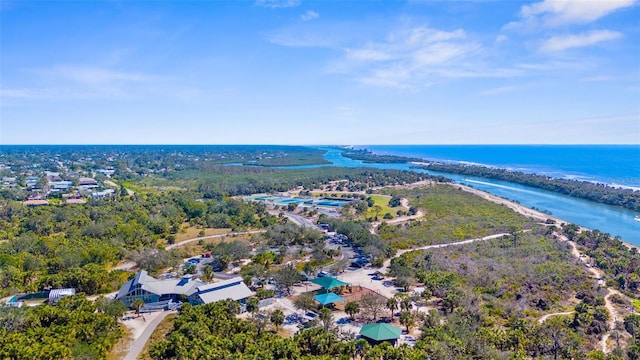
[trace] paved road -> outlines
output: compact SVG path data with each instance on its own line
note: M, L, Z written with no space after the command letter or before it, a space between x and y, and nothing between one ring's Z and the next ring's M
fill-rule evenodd
M316 225L310 220L305 217L295 214L289 213L285 213L285 215L293 221L300 226L305 228L318 229Z
M286 217L292 221L295 224L301 227L307 228L318 229L316 225L310 220L303 216L291 213L292 212L286 212L278 210L269 210L268 212L272 215L277 216L282 213Z
M134 342L131 346L128 353L124 358L124 360L136 360L138 356L142 351L146 343L155 329L166 316L173 313L178 313L175 311L165 311L152 320L146 327L142 333Z

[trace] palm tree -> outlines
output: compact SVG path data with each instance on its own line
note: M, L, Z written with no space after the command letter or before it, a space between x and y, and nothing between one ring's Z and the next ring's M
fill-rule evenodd
M415 316L409 311L402 311L400 314L400 323L406 327L408 333L410 332L410 328L414 325L415 325Z
M279 328L279 326L283 324L285 319L285 315L284 314L281 310L277 309L271 313L270 318L271 323L276 327L276 332Z
M145 303L143 299L139 298L137 298L132 302L132 306L135 310L135 314L139 316L141 308L143 307Z
M329 330L333 322L333 316L331 310L325 307L323 307L319 312L319 318L323 325L324 330L327 331Z
M352 321L354 319L354 315L360 312L360 309L358 303L352 301L345 303L345 311L351 318Z
M393 320L394 313L395 311L398 307L398 302L396 298L394 297L392 297L388 299L386 303L386 307L391 311L391 317Z
M204 267L203 271L203 275L202 277L204 281L210 282L213 280L214 276L214 272L212 267L207 265L207 266Z
M397 294L396 296L398 297L399 301L400 307L403 311L410 310L411 308L411 298L406 294Z
M360 359L364 359L368 354L371 349L371 346L367 341L363 339L359 339L356 343L357 350L356 351Z
M254 316L259 310L259 302L258 298L254 297L252 297L247 300L246 309L249 312Z

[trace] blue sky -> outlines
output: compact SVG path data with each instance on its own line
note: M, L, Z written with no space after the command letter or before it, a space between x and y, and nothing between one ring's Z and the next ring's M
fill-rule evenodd
M0 144L423 144L517 144L640 143L640 6L637 0L433 1L315 1L293 0L225 1L1 1L0 8Z

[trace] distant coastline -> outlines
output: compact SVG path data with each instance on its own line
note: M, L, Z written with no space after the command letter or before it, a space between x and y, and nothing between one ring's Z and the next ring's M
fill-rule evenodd
M418 162L437 162L445 164L472 165L538 174L560 179L584 181L605 184L610 186L640 190L640 145L633 145L362 145L349 147L353 150L371 151L372 155L402 157Z
M369 163L409 163L414 164L416 168L444 173L471 176L513 183L549 191L573 197L619 207L640 213L640 191L635 187L615 185L600 182L575 179L560 178L547 175L521 171L510 168L503 168L499 166L451 160L444 162L438 160L430 161L420 160L414 157L408 157L387 154L379 155L369 149L343 150L343 156Z

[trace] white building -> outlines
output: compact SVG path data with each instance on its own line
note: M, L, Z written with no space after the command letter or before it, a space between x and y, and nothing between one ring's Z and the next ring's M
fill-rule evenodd
M67 296L71 296L76 294L76 290L73 288L65 288L61 289L54 289L49 292L49 304L52 305L54 304L62 298Z

